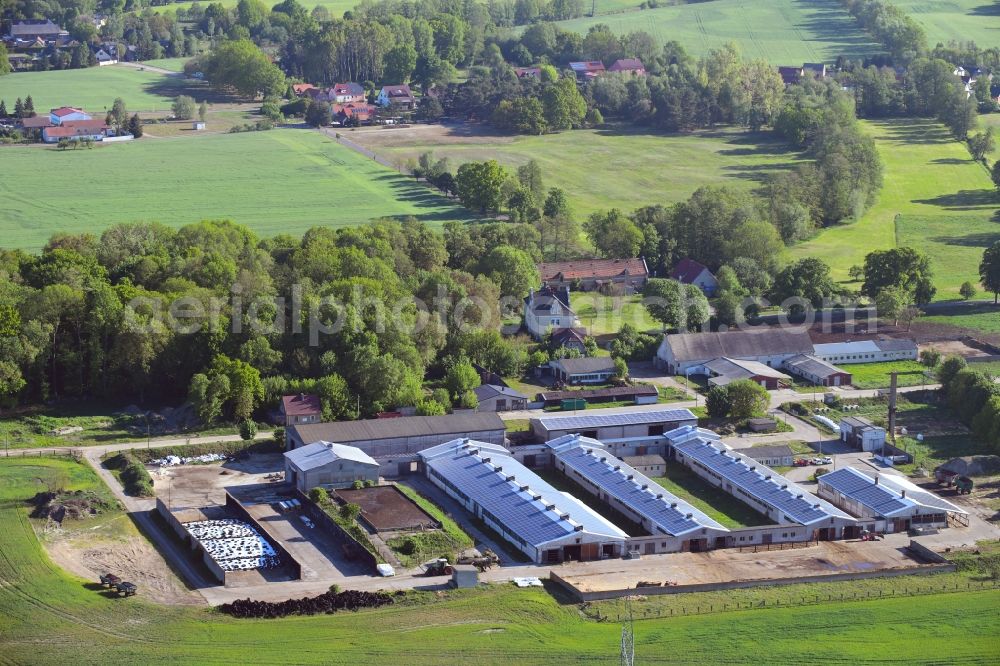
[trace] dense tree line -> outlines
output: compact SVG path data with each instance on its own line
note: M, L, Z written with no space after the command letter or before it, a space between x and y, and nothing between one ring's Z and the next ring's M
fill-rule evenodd
M885 0L841 0L841 4L856 18L861 26L879 40L893 57L901 64L908 62L926 52L927 48L925 32L918 22L901 9Z
M243 226L224 221L207 221L174 230L155 223L118 224L99 236L56 234L38 256L7 250L0 253L0 393L3 403L85 397L115 401L181 401L189 398L203 420L247 418L286 390L316 390L329 416L345 418L425 401L424 378L443 375L459 356L504 375L519 373L527 359L525 344L500 336L498 304L502 288L521 298L537 281L538 236L528 224L452 225L443 235L415 222L377 221L362 227L337 230L316 227L301 238L282 236L261 240ZM445 409L452 403L439 395Z
M990 373L974 369L976 364L968 365L963 357L951 356L942 363L938 371L938 378L942 386L940 391L957 417L964 423L970 427L975 438L994 452L1000 453L1000 385Z

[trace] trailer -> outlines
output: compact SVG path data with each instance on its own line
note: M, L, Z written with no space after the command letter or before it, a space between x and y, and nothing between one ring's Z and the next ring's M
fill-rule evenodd
M937 467L934 471L936 481L938 485L944 485L951 488L960 477L959 473L941 467Z

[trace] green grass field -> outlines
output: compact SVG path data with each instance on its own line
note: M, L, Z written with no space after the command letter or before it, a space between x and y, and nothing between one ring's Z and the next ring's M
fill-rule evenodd
M980 47L996 46L1000 41L1000 6L987 0L893 0L893 4L909 13L923 26L931 46L939 43L974 41Z
M684 466L677 464L667 464L665 476L652 478L668 491L692 505L727 528L736 528L771 524L772 521L724 491L712 486Z
M466 141L460 138L441 140L423 139L420 134L395 136L384 132L357 133L350 138L401 164L427 151L450 159L454 168L465 162L495 159L512 169L535 158L541 165L546 186L564 188L575 216L582 218L594 211L617 207L629 212L641 206L672 203L687 199L700 185L723 185L746 190L758 188L769 173L792 167L800 158L783 143L763 134L755 135L737 131L723 130L672 135L618 130L577 130L537 137L474 137Z
M890 362L849 364L838 364L839 367L852 374L852 384L859 389L868 389L887 388L890 383L890 372L916 372L933 371L917 361L888 361ZM898 386L916 386L926 383L936 383L936 379L926 378L921 374L911 374L909 375L898 375Z
M141 64L160 68L176 72L182 72L184 64L191 58L185 57L181 57L177 58L167 58L145 61Z
M913 220L904 224L906 242L926 251L926 244L938 236L942 225L973 229L973 233L980 233L985 219L996 210L1000 203L986 170L972 160L965 146L953 140L940 124L915 118L864 122L864 127L876 140L885 167L884 184L876 204L856 223L827 228L812 240L795 246L791 250L793 257L816 256L830 264L835 279L846 280L849 266L863 264L865 254L876 249L887 249L896 246L896 215ZM956 267L941 275L937 299L953 298L958 295L952 272ZM934 222L925 229L921 222ZM954 253L964 256L969 250Z
M861 58L881 51L881 47L866 34L836 0L770 0L766 2L748 2L744 0L714 0L605 16L588 17L560 22L561 28L583 34L594 24L607 24L617 35L639 30L648 32L661 43L675 39L691 54L700 56L729 42L737 43L745 57L766 60L776 65L798 65L804 62L820 62L833 63L839 55Z
M149 71L140 71L136 65L116 65L107 67L41 72L20 72L0 77L0 98L6 101L8 109L12 110L16 98L31 95L37 112L42 113L59 106L75 106L94 113L106 113L116 97L121 97L131 112L167 111L174 97L181 94L191 95L200 100L208 96L215 97L206 84Z
M473 663L481 664L606 663L617 659L621 625L585 619L574 604L561 605L543 589L519 590L506 584L483 590L417 594L398 604L374 611L276 620L236 620L202 608L157 606L139 597L123 600L106 597L93 582L82 581L53 565L36 539L23 501L38 492L52 473L67 469L75 487L86 488L98 483L90 469L68 460L0 460L0 628L4 662L42 664L141 664L171 661L181 663L303 663L344 664L396 662L410 664ZM999 590L766 609L644 620L641 611L635 624L636 655L646 663L761 663L798 665L819 660L847 663L945 663L986 664L994 662ZM822 631L777 631L775 627L822 627ZM933 635L933 640L913 640L920 634ZM767 634L766 647L758 640Z
M132 143L104 146L91 150L61 151L31 147L4 149L5 176L0 183L5 210L0 225L3 247L39 249L52 233L88 231L97 234L109 224L134 220L154 220L177 227L203 219L228 218L249 226L263 236L285 233L300 234L313 226L349 226L382 216L412 216L431 223L467 218L468 212L415 182L377 164L315 132L303 130L275 130L271 131L172 139L145 139ZM40 197L36 184L56 170L81 174L80 178L67 178Z
M919 248L929 256L935 275L935 283L938 288L937 299L960 299L959 288L964 281L970 281L979 292L975 298L992 298L991 294L985 293L979 283L978 267L985 249L1000 239L1000 215L965 216L943 215L934 216L902 215L896 219L897 240L899 245Z

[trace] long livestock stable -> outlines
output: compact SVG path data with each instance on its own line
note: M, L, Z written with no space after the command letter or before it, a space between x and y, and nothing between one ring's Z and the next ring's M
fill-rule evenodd
M665 552L701 551L724 545L729 530L688 503L668 492L658 484L611 454L600 441L575 435L567 435L547 443L553 454L555 468L589 492L623 515L639 525L655 538L642 541L646 553Z
M835 540L851 534L857 527L857 521L828 502L813 495L766 466L732 450L720 441L716 433L698 428L688 427L667 433L671 459L686 466L708 483L726 492L775 522L777 529L763 530L762 544L786 541Z
M576 434L602 442L614 455L620 457L662 453L665 442L664 433L685 426L697 425L697 418L689 409L660 409L647 411L610 411L593 414L584 413L576 415L544 416L530 419L531 432L539 441L546 442L563 436Z
M967 523L967 512L944 499L921 489L903 478L890 474L869 475L853 468L842 468L818 478L818 495L857 517L868 531L890 533L907 531L912 527L944 528L955 522L960 524Z
M560 492L512 457L509 451L501 446L467 439L457 439L423 451L419 454L429 480L459 502L471 513L536 563L589 560L622 556L627 534L569 494Z

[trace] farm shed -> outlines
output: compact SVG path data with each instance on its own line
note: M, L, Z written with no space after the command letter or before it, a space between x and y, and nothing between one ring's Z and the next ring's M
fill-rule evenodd
M618 386L604 388L561 391L546 391L538 394L538 398L547 406L559 405L563 400L572 399L584 399L591 403L605 401L633 400L637 404L656 404L659 395L655 386L638 384L640 385Z
M831 540L840 538L844 527L855 526L855 520L829 503L814 496L766 466L730 449L720 442L694 437L672 445L674 458L712 485L718 487L779 524L805 526L806 530L798 534L798 540Z
M505 424L494 412L471 412L459 414L436 416L418 416L294 425L286 430L286 449L292 450L317 441L328 441L357 447L380 463L382 476L392 477L417 471L419 451L455 439L464 437L499 445L505 442Z
M814 356L829 363L870 363L903 360L916 360L918 356L917 342L908 339L890 338L880 338L873 340L862 340L833 343L816 344L814 348Z
M756 446L741 450L747 457L764 465L771 467L788 467L793 465L794 459L794 455L792 449L786 444L775 445Z
M852 374L811 354L801 354L786 360L782 367L790 373L815 385L828 386L838 386L852 384Z
M641 455L662 451L663 434L680 426L697 424L697 418L689 409L665 409L645 412L627 411L604 411L598 414L586 414L536 417L530 420L531 431L540 441L549 441L565 435L576 434L603 442L616 456Z
M621 556L626 534L571 495L558 491L516 460L502 446L466 439L456 439L420 452L428 478L535 563L587 560Z
M877 474L873 476L849 466L821 476L818 480L818 495L859 518L862 522L875 521L867 525L872 531L901 532L916 526L940 528L949 526L949 518L957 515L966 516L966 512L949 502L902 479L889 474Z
M716 537L729 532L726 528L691 505L672 494L627 464L611 455L601 442L577 435L568 435L547 443L553 453L556 468L582 487L634 522L642 526L649 534L669 537L670 547L658 550L651 548L649 552L690 551L706 550L714 545Z
M769 390L776 390L782 385L791 384L791 378L786 374L757 361L734 359L721 357L708 362L704 366L710 376L708 382L710 386L725 386L735 381L747 379Z
M867 419L860 417L843 417L840 421L840 430L842 441L846 442L863 451L881 451L886 440L886 429L875 425Z
M570 384L582 384L607 382L616 372L614 361L611 357L583 357L581 358L564 358L551 361L550 365L556 377Z
M655 364L673 374L707 374L705 364L721 357L733 360L756 361L772 368L778 368L788 359L794 356L813 352L813 345L807 332L773 328L757 331L745 331L669 334L665 335L658 349Z
M638 472L655 476L663 476L666 470L666 460L662 455L656 454L647 454L635 456L626 456L621 459Z
M312 443L285 453L285 479L305 494L312 488L319 486L336 488L350 486L356 481L368 481L377 482L379 474L379 463L357 447L322 441Z

